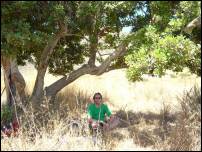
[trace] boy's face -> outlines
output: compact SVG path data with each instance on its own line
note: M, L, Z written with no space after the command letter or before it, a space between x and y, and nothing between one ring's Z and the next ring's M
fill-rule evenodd
M96 95L94 99L94 101L97 105L98 104L101 102L101 96L100 95Z

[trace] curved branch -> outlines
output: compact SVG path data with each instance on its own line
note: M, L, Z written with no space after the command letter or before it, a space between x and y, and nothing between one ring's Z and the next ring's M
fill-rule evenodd
M104 61L99 67L93 66L92 68L92 66L88 64L84 64L83 66L76 70L72 72L67 76L65 76L52 84L49 86L45 88L46 97L51 100L54 98L57 93L58 92L66 86L81 76L86 74L99 75L105 72L106 72L109 67L111 62L119 57L124 55L126 52L128 43L123 43L117 48L118 49L106 59Z
M102 64L98 67L98 72L94 74L99 75L105 72L110 65L112 61L116 59L121 56L125 55L125 54L127 50L127 45L129 44L125 43L123 43L119 45L116 51L113 52L110 56L106 58Z
M199 16L193 20L189 23L188 24L185 28L184 30L185 32L190 34L195 27L197 27L201 28L201 16Z

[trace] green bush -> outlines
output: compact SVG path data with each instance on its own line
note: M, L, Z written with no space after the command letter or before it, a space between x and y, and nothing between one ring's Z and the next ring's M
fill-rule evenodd
M1 108L1 125L9 123L12 121L13 112L12 108L7 105L3 105Z

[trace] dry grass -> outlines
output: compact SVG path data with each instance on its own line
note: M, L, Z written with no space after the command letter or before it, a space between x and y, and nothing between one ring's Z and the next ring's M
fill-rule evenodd
M178 114L178 118L176 122L176 125L171 132L170 139L168 140L170 145L169 149L174 150L178 150L182 151L187 150L197 150L197 151L201 150L201 88L197 86L194 86L193 88L188 91L186 91L182 97L179 97L180 102L181 106L181 110Z
M163 102L166 101L170 105L172 110L175 111L180 108L180 105L176 98L177 95L182 94L184 90L188 90L195 84L200 84L202 80L194 75L188 75L182 76L183 74L181 73L174 78L172 77L173 73L169 72L167 76L161 78L153 77L145 77L143 82L130 83L125 76L125 69L121 69L119 70L115 70L105 73L101 76L85 75L79 78L68 86L64 88L61 92L65 93L73 88L74 90L86 93L90 97L96 92L100 92L108 97L109 97L110 104L114 105L112 110L119 109L126 106L126 110L132 110L138 112L157 112L159 113L162 108ZM21 67L19 68L23 75L27 84L26 89L29 95L33 89L36 76L36 70L30 64L26 67ZM47 73L45 77L45 87L55 81L61 77L55 77ZM5 84L1 83L1 92ZM2 100L5 100L5 95L4 93ZM3 80L3 77L0 78Z
M134 144L132 138L126 137L128 138L122 137L120 139L120 134L112 133L105 136L106 141L104 145L100 140L97 145L93 145L92 139L88 131L87 120L86 116L81 108L77 107L73 109L75 111L70 110L68 105L67 105L61 106L64 103L60 102L58 104L58 109L51 105L45 106L46 105L41 106L36 109L31 104L26 107L20 107L18 113L21 110L20 118L21 122L21 129L18 137L12 137L10 138L4 137L1 141L2 150L31 150L35 151L42 150L95 150L135 150L133 149L142 150L153 150L149 147L145 148ZM78 127L74 128L74 123L78 124ZM65 106L66 110L64 110L64 106Z
M144 150L201 150L200 129L201 114L199 111L201 110L200 103L195 101L201 101L199 89L193 89L193 91L189 91L194 84L200 84L201 80L194 75L190 75L185 72L178 75L172 73L162 78L150 77L145 77L143 82L129 83L125 77L124 70L115 70L99 76L84 75L59 92L54 103L48 103L45 101L41 106L29 105L17 108L20 116L21 125L21 129L18 137L7 138L1 139L2 150ZM86 107L90 98L95 92L101 92L113 113L121 118L121 122L118 128L108 134L107 139L107 144L100 146L93 146L86 124ZM33 89L36 73L31 66L26 69L22 69L21 71L27 83L27 92L30 94ZM54 77L47 73L45 80L45 86L59 79L59 77ZM78 123L79 127L74 132L73 124ZM1 92L4 87L4 83L1 83Z
M160 113L158 114L150 112L146 113L139 112L127 111L124 109L119 109L118 111L114 111L116 115L121 118L121 122L118 128L108 134L106 144L102 145L99 142L97 146L94 146L88 132L88 128L86 124L85 105L81 102L88 97L81 93L75 94L80 102L75 105L66 104L63 102L70 99L75 100L59 94L57 98L57 104L52 105L43 103L43 105L34 109L32 105L28 105L21 110L21 130L18 137L8 138L4 138L1 142L2 150L153 150L200 150L200 109L200 98L199 89L194 93L184 94L181 102L181 111L173 115L170 111L170 106L165 104L163 106ZM73 125L75 122L80 125L75 131ZM190 115L192 110L196 113L194 116ZM194 102L197 106L192 106ZM70 90L68 95L71 95ZM187 111L188 108L192 109ZM190 100L187 99L188 96Z
M169 105L164 104L161 110L160 114L150 113L134 113L130 111L129 112L121 110L118 113L119 117L129 122L129 124L123 124L119 127L124 127L128 128L130 138L132 138L135 144L144 147L150 147L150 146L154 149L162 150L165 151L169 150L178 151L187 151L185 150L192 151L201 151L201 95L200 88L195 86L190 91L186 91L183 96L178 98L181 105L181 109L174 114L172 113Z

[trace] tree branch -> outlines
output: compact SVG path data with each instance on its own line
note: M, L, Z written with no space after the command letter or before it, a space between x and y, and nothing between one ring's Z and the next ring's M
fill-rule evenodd
M103 62L104 58L103 60L102 55L98 50L98 53L100 57L101 62Z
M98 55L99 53L100 57L108 55L112 55L112 53L107 53L101 54L98 50Z
M98 37L95 33L95 35L92 35L91 39L90 37L90 48L89 53L90 51L90 56L88 61L88 65L92 67L95 67L95 63L96 55L98 48Z
M109 66L105 72L109 72L109 71L117 69L128 68L128 67L125 63L124 65L120 67L110 66Z
M188 24L185 28L184 30L185 32L190 34L195 27L200 27L201 29L201 16L199 16L193 20L189 23Z
M127 48L126 50L127 44L125 43L123 43L119 45L116 51L115 51L108 57L104 61L98 68L98 70L95 74L95 75L99 75L105 72L110 65L112 61L121 56L125 55Z
M84 36L77 34L65 34L65 36L76 36L81 37L88 41L89 43L90 40Z
M58 92L66 86L81 76L86 74L99 75L107 71L107 69L110 65L111 62L120 56L124 55L125 54L127 49L126 50L127 45L125 42L118 47L116 51L106 59L104 61L99 67L93 66L95 67L93 67L88 64L83 65L83 66L69 74L69 76L66 76L60 79L49 86L45 88L46 95L49 99L50 96L51 98L55 96L57 93Z
M65 76L60 79L49 86L45 88L45 94L48 98L49 97L56 95L56 93L66 86L67 85L75 80L81 76L85 74L87 74L90 69L89 65L85 64L83 66L76 70L72 72L67 76Z
M52 53L53 53L54 49L61 37L65 36L67 33L67 26L63 23L59 22L60 30L48 43L44 49L41 56L38 68L37 75L34 87L32 94L31 99L33 102L37 101L41 101L40 100L43 95L44 79L44 78L48 65L48 60L49 60Z

